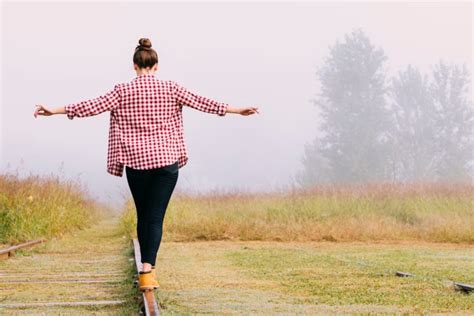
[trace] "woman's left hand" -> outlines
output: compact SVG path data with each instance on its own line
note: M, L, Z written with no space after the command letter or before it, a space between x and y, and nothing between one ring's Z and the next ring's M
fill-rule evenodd
M34 113L34 116L36 119L37 115L47 116L50 116L56 113L52 112L54 111L48 109L42 105L36 105L36 109Z
M257 107L247 107L243 108L238 108L238 109L237 113L246 116L251 115L259 112Z

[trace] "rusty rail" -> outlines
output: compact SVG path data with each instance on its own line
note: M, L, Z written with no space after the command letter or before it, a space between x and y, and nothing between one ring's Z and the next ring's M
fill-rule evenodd
M0 250L0 259L8 259L15 250L32 246L43 242L47 240L43 238L40 239L34 240L19 244L3 249Z
M153 289L148 291L140 291L141 293L143 304L141 310L144 315L151 316L160 315L160 312ZM135 237L132 241L134 250L134 255L135 265L137 273L137 278L139 273L142 269L141 256L140 252L140 248L138 240ZM136 280L135 283L138 284L138 280Z

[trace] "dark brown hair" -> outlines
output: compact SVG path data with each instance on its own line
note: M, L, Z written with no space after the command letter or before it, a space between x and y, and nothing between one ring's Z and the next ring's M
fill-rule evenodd
M155 50L151 48L152 46L151 41L147 38L141 38L139 41L139 45L136 47L135 52L133 57L133 61L139 68L143 68L152 67L158 62L158 58L157 54Z

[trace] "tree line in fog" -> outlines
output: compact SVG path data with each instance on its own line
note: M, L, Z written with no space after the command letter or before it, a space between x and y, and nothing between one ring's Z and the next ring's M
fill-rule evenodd
M338 40L330 48L324 64L317 69L316 74L320 84L320 93L313 100L322 122L315 130L316 137L306 145L302 160L303 168L295 177L300 184L373 182L380 181L471 181L473 172L473 104L469 96L470 75L465 64L460 65L446 62L441 59L431 67L429 73L422 73L416 66L408 65L390 78L384 68L387 57L382 48L376 48L362 30L357 29L345 35L343 41Z

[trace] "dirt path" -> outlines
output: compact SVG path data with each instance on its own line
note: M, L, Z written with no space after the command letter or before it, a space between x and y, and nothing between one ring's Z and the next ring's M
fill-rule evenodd
M127 245L124 238L117 233L117 217L112 217L85 230L78 231L59 239L54 239L28 250L16 252L14 256L6 260L0 261L0 314L5 315L16 314L35 315L64 313L81 315L88 314L113 315L124 314L131 296L130 287L131 282L126 273L129 263L126 251ZM90 306L63 306L64 302L90 302L95 304ZM33 305L48 301L50 306Z

